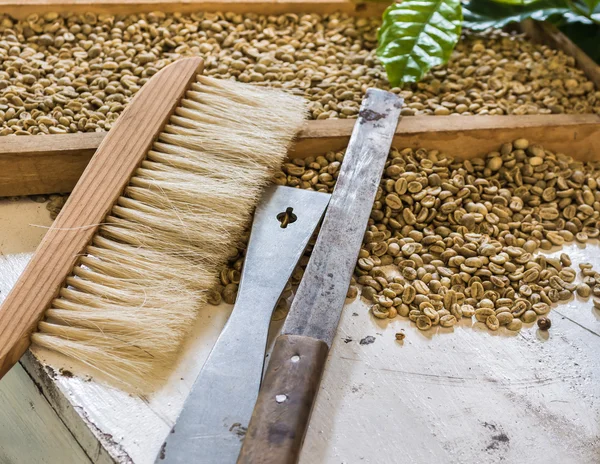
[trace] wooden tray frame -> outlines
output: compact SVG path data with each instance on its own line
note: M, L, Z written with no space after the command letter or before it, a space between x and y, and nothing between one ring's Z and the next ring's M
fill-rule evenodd
M434 149L463 158L471 158L497 150L502 143L521 137L526 137L550 150L567 154L584 161L598 159L600 152L600 115L580 115L485 116L418 116L404 117L398 126L393 143L397 148L409 147ZM0 196L12 196L70 192L106 133L79 133L62 135L42 136L0 137ZM299 133L295 145L289 154L290 157L308 157L346 148L355 120L343 119L308 121L304 130Z
M492 150L500 143L520 135L526 135L552 150L565 152L577 158L587 160L594 158L594 152L598 154L598 115L558 115L516 116L494 116L444 117L419 117L405 118L395 140L398 146L423 146L466 157L478 156ZM44 194L70 192L104 135L100 132L37 137L0 137L0 196ZM153 11L231 11L242 13L278 14L307 12L325 14L337 11L353 15L370 16L381 14L388 2L365 3L361 0L212 0L132 0L125 2L118 0L0 0L0 11L18 18L54 11L61 13L91 11L96 13L129 14ZM346 120L332 121L311 121L299 138L292 156L308 156L324 151L342 148L348 139L353 122ZM557 48L574 57L578 65L600 90L600 67L587 55L551 24L528 20L521 23L519 29L528 34L533 41ZM311 140L316 133L318 140Z
M67 13L75 13L92 12L98 14L133 14L146 13L154 11L187 13L200 11L215 12L253 13L270 15L292 13L304 13L327 14L338 12L364 17L381 15L387 6L392 2L387 0L219 0L51 0L0 0L0 12L19 19L50 12ZM565 35L550 23L534 21L530 19L522 22L518 28L527 33L533 41L545 44L561 50L575 58L579 66L600 90L600 67Z
M553 25L547 22L540 22L529 19L520 23L520 29L528 35L534 42L544 44L556 49L562 50L566 54L574 57L578 66L595 85L597 89L600 89L600 66L564 34Z
M367 2L362 0L216 0L0 0L0 12L19 19L24 18L32 14L42 14L50 12L67 13L76 13L91 12L99 14L129 14L146 13L154 11L187 13L200 11L211 12L253 13L271 15L291 13L304 13L327 14L338 12L361 16L376 16L381 14L390 2L385 0Z
M493 150L500 143L520 135L528 136L552 150L565 152L579 159L590 160L598 152L598 115L558 115L516 116L496 116L442 117L405 117L394 142L399 146L423 146L466 157L481 155ZM32 195L70 192L104 135L100 132L37 137L0 137L0 196ZM174 12L213 11L230 11L241 13L279 14L308 12L326 14L338 11L351 15L372 16L381 14L389 2L366 2L360 0L162 0L18 0L0 0L0 12L19 18L53 11L78 13L89 11L97 13L130 14L154 11ZM308 156L325 151L343 148L349 137L353 122L346 120L331 121L311 121L304 132L300 134L294 152L289 156ZM578 47L551 24L527 20L519 24L519 29L528 34L534 42L541 43L557 48L574 57L578 65L600 90L600 67Z

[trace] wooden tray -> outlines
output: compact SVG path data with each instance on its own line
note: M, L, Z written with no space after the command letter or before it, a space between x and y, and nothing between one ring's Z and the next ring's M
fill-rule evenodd
M50 12L67 13L93 12L99 14L129 14L146 13L154 11L187 13L200 11L268 14L303 13L329 14L337 12L366 17L379 16L391 2L387 0L265 0L93 0L0 0L0 12L19 19ZM552 25L531 20L526 20L520 24L519 29L528 34L532 40L561 50L575 58L579 66L594 83L600 89L600 67L565 35Z
M460 158L472 158L498 149L500 144L523 136L552 151L565 153L581 160L597 159L600 152L600 115L527 115L522 116L420 116L404 117L398 126L393 144L400 149L406 147L436 149ZM70 192L96 149L104 137L105 133L80 133L74 134L43 136L18 136L0 137L0 196L11 196ZM299 135L290 157L306 157L346 148L355 120L338 120L309 121L306 127Z
M520 29L528 35L533 42L544 44L556 49L562 50L566 54L574 57L580 69L582 69L590 80L594 83L597 89L600 89L600 66L564 34L553 25L547 22L542 22L531 20L525 20L520 25Z
M518 334L491 333L479 324L462 322L453 328L422 333L406 318L383 321L371 317L367 304L358 297L345 308L312 417L300 464L381 463L536 463L587 464L598 463L598 386L600 382L600 346L598 313L590 302L576 298L551 312L552 329L545 334L529 324ZM155 395L140 398L83 378L72 377L69 370L55 371L48 368L30 353L20 360L26 372L17 365L0 384L0 455L14 463L117 464L153 464L190 388L228 316L230 307L204 307L180 364L167 386ZM51 221L43 206L27 200L0 202L0 299L9 292ZM573 243L562 251L570 255L575 270L580 262L591 262L596 270L600 265L598 248ZM406 333L404 342L395 341L395 332ZM20 394L20 408L10 414Z
M561 115L509 116L429 117L404 118L394 142L396 146L424 146L461 157L479 156L495 149L499 144L516 137L525 136L551 150L567 153L578 159L589 160L598 152L598 115ZM102 133L84 133L43 137L0 137L0 196L65 193L71 190L103 137ZM346 0L134 0L126 2L119 0L0 0L0 12L19 18L52 11L78 13L88 11L111 14L129 14L153 11L179 12L206 11L231 11L241 13L277 14L306 12L326 14L338 11L351 15L374 16L381 14L389 1L369 2ZM311 121L304 132L300 134L295 149L289 156L312 156L326 151L342 149L348 140L353 122L348 120ZM552 24L526 20L517 27L529 35L533 41L557 48L572 56L591 81L600 89L600 67Z
M0 12L19 19L24 18L32 14L42 14L50 12L71 13L93 12L99 14L127 14L146 13L154 11L187 13L200 11L213 12L255 13L272 15L290 13L305 13L328 14L339 12L361 16L378 16L383 12L389 3L385 0L377 2L354 1L348 0L211 0L65 0L0 0Z

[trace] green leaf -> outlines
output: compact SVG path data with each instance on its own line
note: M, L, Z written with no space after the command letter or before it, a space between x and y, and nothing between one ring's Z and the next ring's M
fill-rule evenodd
M600 4L600 0L583 0L583 2L587 5L590 16Z
M378 32L378 42L377 55L384 65L390 82L394 86L406 83L418 82L432 67L446 63L460 37L462 20L462 10L460 0L405 0L401 3L392 5L384 12L382 25Z
M491 0L492 2L504 4L519 5L526 5L536 3L540 1L541 0Z
M463 5L464 21L464 27L477 31L484 30L490 28L501 28L512 22L519 22L529 18L541 21L548 20L559 21L566 17L574 16L565 0L541 0L524 5L513 5L497 3L486 0L471 0Z
M597 14L600 13L600 0L565 0L573 13L575 15L589 20L589 23L593 22L597 22ZM571 21L563 21L563 23L568 23ZM586 21L579 21L582 22Z

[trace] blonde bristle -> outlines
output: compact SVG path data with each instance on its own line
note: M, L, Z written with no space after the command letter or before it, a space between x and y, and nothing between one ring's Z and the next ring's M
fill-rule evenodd
M216 274L240 240L263 188L286 156L291 141L303 124L306 112L305 100L286 93L228 81L199 76L186 95L109 214L46 314L32 338L33 343L77 360L132 388L148 390L165 378L175 361L178 351L200 308L206 303L208 290L217 282Z

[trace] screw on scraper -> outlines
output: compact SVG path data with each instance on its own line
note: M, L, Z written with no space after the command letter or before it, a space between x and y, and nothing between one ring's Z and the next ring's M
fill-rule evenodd
M293 213L293 209L292 207L288 207L285 212L282 212L277 215L277 219L281 224L280 228L287 228L288 225L295 222L297 220L297 216Z

